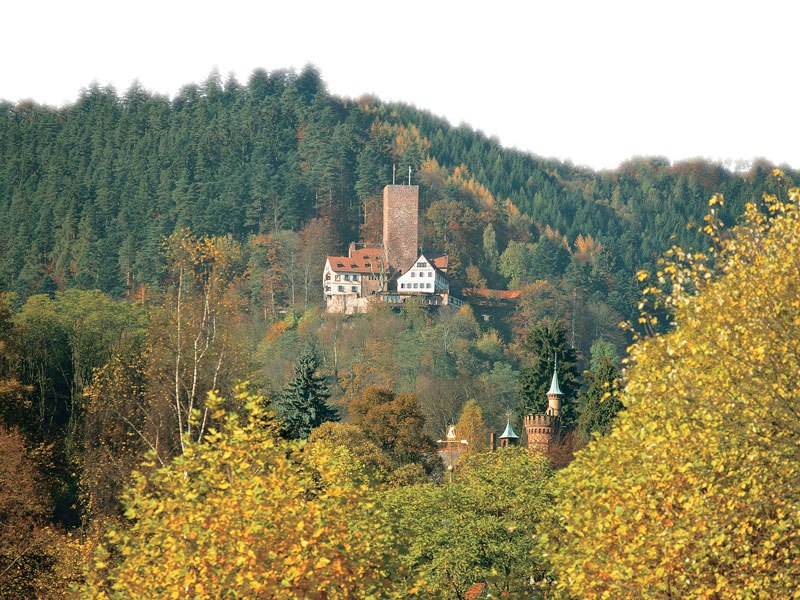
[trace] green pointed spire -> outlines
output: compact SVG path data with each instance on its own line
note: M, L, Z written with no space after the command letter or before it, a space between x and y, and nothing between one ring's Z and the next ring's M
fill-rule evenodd
M510 423L510 418L507 422L507 425L503 433L499 439L519 439L519 437L514 431Z
M554 365L553 376L551 381L551 385L549 390L546 396L555 395L563 396L562 390L560 390L557 373L557 358L558 357L554 356Z

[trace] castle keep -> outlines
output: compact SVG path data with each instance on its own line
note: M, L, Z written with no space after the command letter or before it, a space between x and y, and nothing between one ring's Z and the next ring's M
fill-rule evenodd
M383 243L387 266L400 273L405 273L415 262L418 256L418 226L419 185L386 185L383 191Z

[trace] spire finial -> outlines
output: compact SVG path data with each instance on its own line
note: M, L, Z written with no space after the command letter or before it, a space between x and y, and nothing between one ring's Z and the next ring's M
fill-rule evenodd
M553 395L564 396L560 389L557 372L557 355L554 351L554 367L553 374L549 391L547 393L548 396Z

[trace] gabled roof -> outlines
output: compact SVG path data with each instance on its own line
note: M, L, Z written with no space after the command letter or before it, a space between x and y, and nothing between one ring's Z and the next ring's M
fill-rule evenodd
M413 269L415 268L417 263L423 260L433 267L435 271L440 272L443 276L447 277L447 268L449 260L449 255L439 255L429 259L425 252L421 252L411 266L402 273L405 275Z
M382 249L379 247L369 247L356 250L350 256L328 256L327 259L333 272L348 273L373 273L381 271L383 266Z
M441 271L446 274L448 267L449 259L449 255L442 255L430 259L431 264L437 269Z

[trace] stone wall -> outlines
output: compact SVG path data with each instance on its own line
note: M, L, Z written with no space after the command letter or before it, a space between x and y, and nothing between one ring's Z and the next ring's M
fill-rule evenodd
M418 220L419 186L413 185L389 185L384 188L383 199L383 241L384 249L389 266L401 272L408 270L414 263L418 255Z
M375 300L378 296L364 297L359 297L354 294L344 294L340 295L333 295L326 300L326 311L329 313L337 313L350 315L360 313L364 313L368 312L370 302Z
M559 429L560 421L559 416L545 415L530 415L523 418L523 423L526 431L529 451L547 454L550 445L554 442Z

